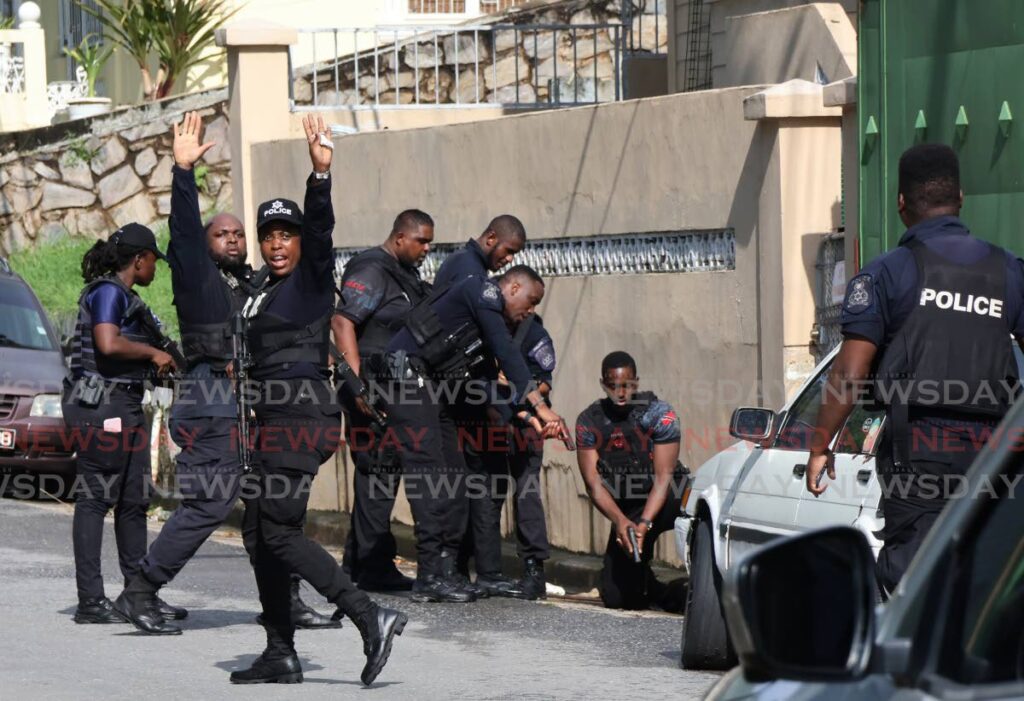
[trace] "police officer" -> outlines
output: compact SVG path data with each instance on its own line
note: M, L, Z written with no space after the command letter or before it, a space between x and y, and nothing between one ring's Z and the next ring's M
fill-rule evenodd
M188 368L171 409L171 434L182 448L176 460L177 485L182 500L151 545L140 566L140 570L117 599L114 606L146 634L179 634L181 630L164 619L183 619L188 614L182 609L158 607L156 592L175 577L214 530L225 522L242 487L237 445L237 409L227 369L232 357L231 320L253 290L253 271L246 263L246 242L242 222L228 213L217 214L204 230L192 167L215 143L200 143L201 117L193 111L172 129L174 159L168 256L174 295ZM298 580L292 583L292 613L297 627L337 627L340 623L305 606L298 596Z
M391 515L401 474L397 450L373 419L373 412L366 402L383 403L378 391L385 380L375 374L391 338L403 325L410 310L428 294L429 286L420 279L418 269L428 254L433 237L434 223L429 214L411 208L398 214L386 242L354 256L346 266L341 283L341 298L332 321L335 343L356 376L361 376L367 391L367 397L353 395L351 386L342 387L342 402L346 410L349 448L356 467L354 478L354 503L343 563L361 589L373 591L408 591L413 581L395 568L396 544L390 528Z
M484 488L460 494L446 515L452 527L466 522L466 534L457 554L445 552L443 563L446 576L478 597L505 595L515 582L501 573L501 547L500 528L495 534L492 523L499 520L506 490L502 488L508 473L508 455L505 445L493 445L494 429L507 424L512 413L499 411L480 402L472 403L463 398L453 405L453 417L460 436L468 471ZM522 250L526 242L526 231L521 221L513 215L505 214L494 218L476 240L471 239L460 249L447 257L434 277L435 289L442 289L470 277L485 278L513 261L515 255ZM480 365L475 374L478 379L498 380L493 359L488 359ZM477 573L476 583L469 580L468 561L475 556Z
M322 463L334 454L340 438L341 410L327 372L334 293L332 232L334 224L330 172L333 149L323 117L307 116L303 120L313 171L306 182L305 217L295 203L280 197L259 206L257 227L261 253L270 273L266 287L245 305L253 378L262 384L254 407L259 435L255 460L263 488L247 505L243 535L250 543L263 612L261 620L267 634L267 647L248 669L231 673L233 683L301 682L301 666L294 647L294 628L289 605L290 572L298 574L353 621L362 635L367 660L360 677L366 686L373 682L388 660L394 635L401 633L408 619L403 613L378 606L359 590L327 550L304 535L303 528L312 480Z
M667 609L668 587L654 578L650 565L657 536L673 528L689 472L679 463L680 429L678 416L671 406L649 391L639 392L636 362L627 352L614 351L602 360L600 383L607 396L594 402L580 414L576 425L578 466L592 502L612 523L600 578L599 592L606 608L643 610L655 602Z
M542 396L532 386L530 373L508 330L535 310L543 297L544 286L539 274L525 266L515 266L494 282L474 276L434 293L412 311L405 326L389 343L389 371L394 380L390 419L402 443L402 463L415 523L418 569L411 599L420 602L471 602L477 595L446 576L446 560L456 553L467 525L444 518L464 496L466 468L452 413L454 399L467 389L472 370L488 354L495 358L508 380L511 403L530 412L535 423L545 437L563 434L564 422L544 404ZM483 386L483 398L486 404L488 386Z
M150 229L132 222L115 231L106 241L97 241L82 259L82 276L87 285L81 294L70 359L70 376L63 385L62 404L64 420L76 439L78 483L84 488L77 492L73 522L73 542L79 603L74 616L75 623L121 623L126 621L105 595L100 563L104 517L112 507L115 514L115 531L121 571L126 581L135 577L146 551L150 464L149 438L142 407L145 381L155 374L165 376L176 368L172 356L160 348L145 317L152 314L133 289L135 285L148 286L154 278L157 258L164 258Z
M848 285L841 320L844 339L832 367L813 437L806 476L808 490L817 496L828 488L822 473L836 480L831 443L858 400L858 387L875 372L873 397L885 406L888 425L878 449L877 461L885 522L877 568L879 583L885 592L892 592L947 500L941 482L948 475L963 475L1016 394L1017 372L1008 336L1024 339L1024 263L1008 252L972 236L958 216L962 202L958 160L952 149L943 145L917 145L902 153L899 164L898 212L907 229L896 248L871 261Z

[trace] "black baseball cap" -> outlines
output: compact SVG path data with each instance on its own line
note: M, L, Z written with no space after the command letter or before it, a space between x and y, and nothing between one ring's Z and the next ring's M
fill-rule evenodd
M257 209L257 231L262 230L265 225L275 221L283 221L301 227L303 223L303 214L297 203L289 199L278 198L262 203Z
M139 249L152 251L159 259L167 260L165 255L159 250L154 233L146 226L134 222L125 225L114 232L110 237L110 241L118 245L123 245Z

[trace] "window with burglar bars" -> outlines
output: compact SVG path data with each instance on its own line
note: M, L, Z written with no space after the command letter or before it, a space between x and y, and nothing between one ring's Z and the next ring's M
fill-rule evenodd
M96 11L97 7L95 0L82 0L78 3L74 0L60 0L59 7L59 26L62 48L73 48L78 46L84 37L90 34L95 35L97 41L101 40L103 33L103 26L97 18L83 9L82 4ZM67 80L76 80L76 65L73 59L67 57Z

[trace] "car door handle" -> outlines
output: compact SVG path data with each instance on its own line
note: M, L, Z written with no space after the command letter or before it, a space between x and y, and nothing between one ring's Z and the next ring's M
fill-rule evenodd
M859 483L865 484L869 481L872 474L872 469L860 469L857 474L857 479Z
M793 469L793 476L799 478L803 478L806 472L807 468L807 464L796 464Z

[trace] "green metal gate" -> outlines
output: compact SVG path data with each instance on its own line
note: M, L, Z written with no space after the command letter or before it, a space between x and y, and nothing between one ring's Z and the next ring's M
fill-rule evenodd
M895 246L904 229L896 210L899 153L915 143L947 143L960 155L964 200L963 219L974 234L1023 254L1024 250L1024 125L1016 123L1024 119L1024 1L1014 0L862 0L859 33L858 113L860 122L860 259L862 263Z

